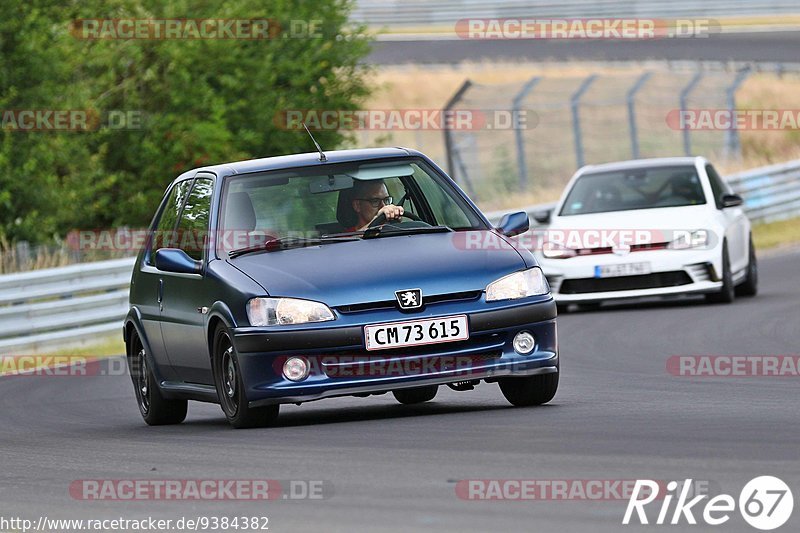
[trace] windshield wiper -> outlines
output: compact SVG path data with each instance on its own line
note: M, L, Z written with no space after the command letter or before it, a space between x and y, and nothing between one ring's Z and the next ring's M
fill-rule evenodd
M325 244L358 240L357 238L347 237L334 237L314 238L310 239L294 237L288 237L284 238L274 238L260 244L229 251L227 255L231 258L235 258L242 255L255 252L270 252L308 246L315 246Z
M454 230L448 226L442 225L431 226L411 227L407 228L396 226L389 224L384 224L386 225L365 229L363 236L364 239L377 238L384 236L395 236L412 234L417 233L430 233L453 232Z

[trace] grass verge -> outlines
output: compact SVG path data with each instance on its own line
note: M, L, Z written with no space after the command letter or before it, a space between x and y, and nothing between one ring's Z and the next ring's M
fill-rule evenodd
M757 250L766 250L774 248L791 246L800 244L800 217L790 219L762 224L753 225L752 232L755 246Z

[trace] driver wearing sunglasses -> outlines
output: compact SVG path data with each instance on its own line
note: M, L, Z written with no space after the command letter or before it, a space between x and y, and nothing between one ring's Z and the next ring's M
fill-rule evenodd
M381 180L359 181L354 179L352 207L358 217L358 223L347 231L359 231L366 230L370 224L381 214L385 215L387 222L398 221L404 213L403 207L392 204L393 199L389 194L385 183Z

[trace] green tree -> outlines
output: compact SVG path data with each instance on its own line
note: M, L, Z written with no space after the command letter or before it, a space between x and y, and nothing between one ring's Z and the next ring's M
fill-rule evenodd
M370 49L364 28L348 25L349 0L292 0L207 2L134 0L89 1L36 1L15 3L13 14L0 21L2 56L0 66L0 108L67 108L96 110L101 118L117 111L140 113L144 121L139 129L102 128L86 133L4 132L0 149L0 229L6 237L42 240L77 227L146 226L167 184L181 172L205 164L307 151L313 148L304 132L282 130L274 120L286 109L355 109L368 93L362 59ZM289 37L285 32L266 40L218 39L179 39L163 40L79 39L69 30L74 19L203 19L270 19L286 29L291 21L321 21L321 31L304 37ZM322 130L316 137L328 150L344 142L342 133Z

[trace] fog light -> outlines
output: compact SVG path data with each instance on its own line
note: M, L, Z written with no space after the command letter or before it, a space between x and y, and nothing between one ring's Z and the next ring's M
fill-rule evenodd
M309 365L307 360L302 357L289 357L283 365L283 374L288 380L295 381L300 381L306 378L309 373Z
M513 342L513 346L516 352L522 355L526 355L532 352L535 346L535 339L533 335L526 331L524 331L517 334L514 338Z

